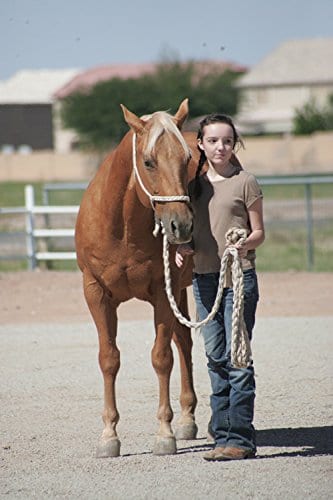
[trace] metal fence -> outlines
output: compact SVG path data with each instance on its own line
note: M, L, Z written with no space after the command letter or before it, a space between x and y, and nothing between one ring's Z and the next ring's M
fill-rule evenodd
M17 224L20 230L0 231L0 260L26 260L28 269L37 269L42 262L61 260L76 260L74 245L74 225L79 206L75 205L50 205L51 193L62 191L84 190L88 183L47 183L43 185L42 198L42 205L36 205L34 191L31 185L25 186L25 205L21 207L0 207L0 216L12 216L25 218L22 231L22 222ZM286 186L299 185L304 187L304 199L265 200L265 207L264 214L266 230L270 232L279 231L294 233L301 227L305 236L304 247L306 255L306 266L309 271L314 268L315 228L325 223L325 227L331 228L333 245L333 175L301 176L257 177L264 190L266 186ZM315 198L313 192L313 186L324 184L332 187L327 197L321 198ZM59 251L59 245L64 247Z
M314 259L316 243L315 238L315 229L326 227L331 229L333 238L333 175L312 175L308 176L285 176L259 177L258 179L263 189L267 186L279 186L281 187L300 186L304 188L304 195L303 199L264 200L264 215L266 232L271 233L281 233L293 235L298 231L303 230L305 238L301 242L304 246L306 257L306 266L308 270L312 270L314 266ZM330 191L327 196L318 198L314 196L314 187L323 185L331 187Z
M38 220L38 216L42 216L48 227L49 223L49 215L77 215L79 208L77 205L64 206L62 205L35 205L35 197L33 185L25 185L25 207L0 207L0 215L7 215L20 214L24 216L25 220L25 232L19 231L3 232L1 236L13 237L20 238L24 233L25 241L25 250L24 254L20 253L0 254L0 260L19 260L26 259L30 270L36 269L41 261L68 260L72 260L76 259L76 253L74 250L70 251L50 251L47 249L43 251L38 251L38 240L42 238L45 242L48 238L74 238L74 227L67 228L65 227L55 228L47 227L41 228L37 227Z

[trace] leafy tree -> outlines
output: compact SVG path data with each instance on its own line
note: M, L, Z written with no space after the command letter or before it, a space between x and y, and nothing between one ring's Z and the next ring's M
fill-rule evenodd
M293 133L296 135L306 135L318 131L333 130L333 93L328 97L328 102L326 106L322 108L319 107L314 99L310 99L302 108L296 110L296 113L293 122Z
M96 84L89 92L79 92L71 94L63 100L61 110L61 117L65 127L73 129L78 133L81 145L101 150L110 148L121 139L128 129L128 125L125 123L120 106L120 102L140 116L149 113L159 110L169 110L174 113L179 104L185 97L189 97L191 119L215 111L220 110L231 115L236 112L238 100L238 90L232 85L239 74L229 71L223 73L212 71L205 74L200 74L193 63L182 64L178 62L168 62L157 65L156 72L134 79L125 80L118 78Z
M241 74L228 70L222 73L214 72L202 76L194 87L191 102L191 116L196 117L219 111L231 115L236 114L239 100L239 91L234 85L235 81Z

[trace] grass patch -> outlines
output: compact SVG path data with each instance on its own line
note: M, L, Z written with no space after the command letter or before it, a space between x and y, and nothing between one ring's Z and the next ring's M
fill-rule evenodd
M26 182L0 182L0 198L2 207L10 207L25 206L25 190ZM79 205L82 198L83 190L72 189L74 190L53 191L49 192L49 205ZM43 189L44 183L39 182L37 183L29 183L34 187L35 201L36 205L43 205Z
M24 189L27 183L23 182L0 182L0 198L2 207L12 207L23 206L25 205L24 194ZM35 193L35 204L42 204L42 183L30 183L33 185Z
M262 189L265 200L283 200L300 199L304 199L306 195L306 189L304 185L263 185ZM327 184L312 184L311 189L313 198L318 198L322 199L327 198L332 198L333 184L328 182Z
M28 269L27 261L25 260L0 260L0 272L1 272L24 271Z
M257 267L258 271L303 271L310 270L318 272L333 272L333 234L330 228L330 221L318 226L314 228L313 235L314 246L313 251L313 265L311 270L310 267L307 244L307 234L305 228L298 227L291 223L289 227L279 228L274 226L266 228L266 239L263 245L257 249Z

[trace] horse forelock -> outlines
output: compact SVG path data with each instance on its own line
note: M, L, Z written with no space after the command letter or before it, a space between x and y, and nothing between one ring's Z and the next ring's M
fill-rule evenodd
M185 140L183 136L170 115L166 112L161 111L153 113L149 118L151 118L152 122L149 132L147 143L145 148L147 154L152 154L156 145L157 141L162 134L165 133L175 136L180 143L184 151L186 159L189 159L191 156L191 151Z

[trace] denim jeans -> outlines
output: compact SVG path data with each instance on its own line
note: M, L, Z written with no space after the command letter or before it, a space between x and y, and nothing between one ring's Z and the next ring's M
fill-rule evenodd
M204 340L212 391L210 400L212 413L210 425L215 439L216 446L229 446L256 450L255 431L253 424L255 391L254 369L252 365L246 368L234 368L231 364L231 345L233 294L233 288L225 288L220 307L215 317L200 329ZM213 307L217 291L219 273L195 274L193 276L193 291L200 322L206 317ZM259 298L257 277L254 269L244 271L244 319L250 340L255 321L255 315L257 304Z

